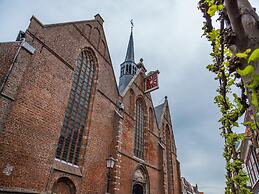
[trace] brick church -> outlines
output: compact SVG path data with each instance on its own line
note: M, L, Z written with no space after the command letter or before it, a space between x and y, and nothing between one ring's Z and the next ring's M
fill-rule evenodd
M33 16L26 32L20 32L16 41L0 43L0 166L1 170L0 181L0 193L35 193L78 194L181 194L180 167L177 156L167 96L162 104L155 107L149 91L158 87L158 71L147 71L142 59L136 63L134 56L134 49L133 32L131 32L124 62L120 65L121 69L118 86L117 84L103 28L103 20L98 13L93 20L80 21L45 25Z

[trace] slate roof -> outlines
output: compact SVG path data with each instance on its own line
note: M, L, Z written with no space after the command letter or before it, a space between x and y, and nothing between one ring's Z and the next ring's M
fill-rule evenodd
M136 66L134 58L134 45L133 36L133 32L131 29L131 32L127 49L125 60L121 65L121 69L125 68L127 71L127 68L132 69ZM125 89L126 88L133 77L135 73L133 73L133 70L128 70L132 72L131 73L127 73L121 76L119 80L119 91L121 95Z
M126 55L125 60L126 61L132 62L135 63L134 58L134 47L133 34L131 30L130 38L129 41Z
M163 112L164 102L163 103L155 107L155 113L158 124L160 124L162 112Z

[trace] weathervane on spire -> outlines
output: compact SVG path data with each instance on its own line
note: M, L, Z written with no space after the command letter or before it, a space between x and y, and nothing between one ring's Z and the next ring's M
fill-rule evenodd
M133 19L130 20L131 26L131 31L133 31L134 24L133 23Z

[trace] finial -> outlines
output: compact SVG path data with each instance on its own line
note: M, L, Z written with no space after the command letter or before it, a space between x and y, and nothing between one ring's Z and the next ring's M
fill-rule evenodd
M140 62L143 63L143 58L140 58Z
M133 19L130 20L131 26L131 33L133 30L134 24L133 23Z
M165 100L167 100L167 98L169 97L165 96Z

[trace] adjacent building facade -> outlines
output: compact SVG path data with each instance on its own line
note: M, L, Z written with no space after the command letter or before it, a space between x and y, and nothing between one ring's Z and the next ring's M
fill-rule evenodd
M248 126L245 131L244 136L245 136L238 148L238 150L240 153L240 157L244 164L244 170L247 172L251 189L254 194L258 194L259 192L259 143L258 145L259 141L258 131L254 130L251 130ZM252 116L252 111L248 110L246 113L245 117L245 121L251 121L252 119L251 114Z
M182 184L182 193L185 194L204 194L204 192L200 192L198 188L198 187L197 183L194 187L189 181L185 180L187 179L183 177L181 178Z
M178 160L167 96L163 103L154 107L150 93L146 91L145 80L151 74L147 72L142 60L135 64L134 51L133 32L131 32L125 60L121 65L121 73L118 87L116 82L113 68L103 28L103 19L97 14L93 20L66 23L43 25L38 19L33 16L25 33L20 32L16 42L0 43L0 135L0 166L1 170L0 181L0 193L45 193L68 194L82 193L87 194L103 194L107 192L114 194L181 194L180 166ZM110 174L111 180L107 182L107 175L106 160L110 155L116 160L115 165ZM156 84L157 80L151 80L150 84ZM106 190L109 183L109 191Z

